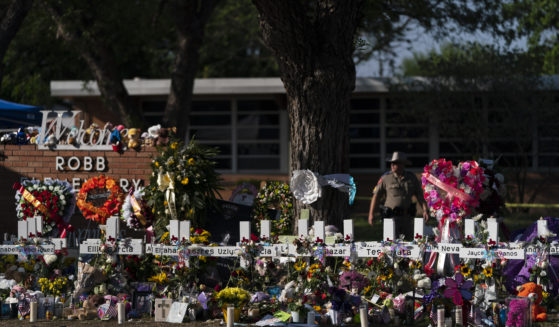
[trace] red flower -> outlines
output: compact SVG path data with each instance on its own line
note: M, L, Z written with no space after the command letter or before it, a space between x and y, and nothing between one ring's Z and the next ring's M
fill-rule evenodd
M259 241L258 235L257 237L255 234L251 233L250 237L252 241L257 242Z

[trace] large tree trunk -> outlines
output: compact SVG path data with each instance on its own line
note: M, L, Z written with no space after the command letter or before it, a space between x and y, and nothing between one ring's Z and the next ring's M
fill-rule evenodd
M32 6L33 0L12 0L7 8L3 11L0 23L0 85L3 78L3 71L4 69L3 60L10 43L15 36Z
M143 123L143 116L140 108L136 108L131 101L115 62L115 55L109 46L104 43L101 35L89 35L86 43L78 34L78 31L73 30L63 19L63 9L57 7L50 1L43 2L57 26L59 35L61 35L66 42L73 45L76 50L86 62L97 83L104 102L108 109L117 115L127 127L141 127ZM87 26L83 26L83 30L87 30ZM85 21L82 19L76 19L76 21Z
M169 125L177 126L177 132L180 138L185 139L189 121L194 83L198 65L199 53L198 51L203 41L204 31L204 27L217 3L217 0L208 0L204 1L192 0L173 0L169 5L169 12L174 21L177 32L177 46L175 62L171 76L171 87L166 106L163 121L165 125Z
M354 40L359 19L361 2L357 0L337 1L280 1L252 0L259 12L259 17L264 39L277 58L281 73L281 77L287 92L290 125L290 172L299 169L309 169L322 175L336 173L347 173L349 168L349 137L348 132L351 94L355 86L355 67L352 56L354 48ZM341 227L342 220L349 217L348 195L325 186L321 199L309 206L311 218ZM304 205L299 201L296 205L296 218Z

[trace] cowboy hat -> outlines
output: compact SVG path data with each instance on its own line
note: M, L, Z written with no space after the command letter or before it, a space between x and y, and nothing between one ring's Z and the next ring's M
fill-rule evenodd
M386 160L386 161L392 163L394 162L398 162L403 163L407 165L411 165L412 164L410 160L407 159L407 155L405 153L397 151L395 151L394 153L393 151L392 157Z

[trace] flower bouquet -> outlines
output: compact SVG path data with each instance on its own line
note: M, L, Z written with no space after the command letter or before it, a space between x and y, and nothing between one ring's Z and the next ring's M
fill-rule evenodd
M114 179L102 175L88 179L82 186L77 196L77 204L85 218L91 220L95 221L101 224L105 224L107 219L111 216L119 213L124 196L120 187Z
M217 302L220 307L225 308L229 305L233 305L236 308L242 308L250 301L251 297L249 292L241 288L235 287L226 287L217 293L216 298Z
M56 234L56 232L61 233L68 227L68 223L74 211L76 202L73 188L68 182L59 180L48 180L44 181L32 180L24 180L21 184L17 183L14 186L17 190L15 197L16 201L16 210L18 219L23 220L37 216L42 217L44 222L42 236L47 236Z
M129 193L126 197L123 204L121 209L122 217L126 223L128 227L138 231L148 229L152 225L154 218L150 208L148 207L146 202L144 199L144 188L140 187L134 191L131 189Z

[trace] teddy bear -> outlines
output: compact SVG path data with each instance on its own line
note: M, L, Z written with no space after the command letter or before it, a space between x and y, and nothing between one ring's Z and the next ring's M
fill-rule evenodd
M140 136L141 130L137 128L130 128L128 131L127 138L128 142L127 143L128 148L137 150L141 145L140 140Z
M74 314L68 316L68 319L72 319L77 318L80 320L92 319L97 318L97 308L98 306L96 302L99 302L99 300L102 302L103 298L99 297L101 299L97 299L93 298L97 296L94 295L92 296L91 296L83 302L83 307L79 309L75 310Z
M533 321L541 322L547 320L547 316L545 308L540 305L543 299L543 290L542 286L537 284L533 282L529 282L519 287L517 296L522 297L529 297L533 299L534 303L532 307L532 317Z
M160 128L158 132L158 135L155 141L156 146L166 146L169 142L169 129L165 128Z

